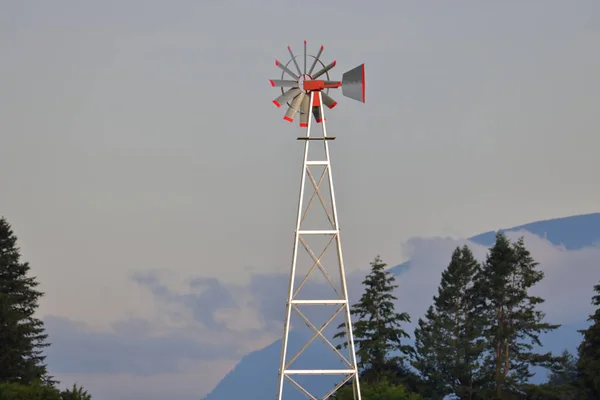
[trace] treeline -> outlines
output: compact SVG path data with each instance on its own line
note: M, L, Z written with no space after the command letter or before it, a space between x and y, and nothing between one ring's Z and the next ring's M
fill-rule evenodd
M484 262L477 262L468 246L455 248L448 266L442 274L438 291L424 317L419 319L414 334L414 346L406 345L408 336L402 325L410 321L410 315L395 312L394 300L395 279L378 256L371 264L371 270L363 282L364 292L358 303L352 306L351 313L356 319L354 326L355 345L359 362L362 400L440 400L446 398L477 400L531 399L544 400L587 400L600 399L600 283L594 287L596 294L591 301L598 309L589 317L590 327L582 332L582 339L576 358L565 350L560 356L541 351L540 335L561 327L546 321L539 307L545 299L532 295L530 289L543 279L544 275L526 247L522 238L513 243L504 235L499 233ZM547 383L536 385L529 382L533 375L531 368L537 366L547 368L550 372ZM346 385L335 394L337 400L353 399L353 385ZM347 346L343 323L336 337L345 341L338 348Z
M17 239L6 219L0 217L0 400L91 400L91 395L81 387L74 384L72 388L60 391L57 387L58 382L48 373L43 350L51 344L47 341L48 336L45 332L43 322L34 316L43 293L37 289L38 283L33 277L28 276L30 268L28 263L22 261L17 244Z

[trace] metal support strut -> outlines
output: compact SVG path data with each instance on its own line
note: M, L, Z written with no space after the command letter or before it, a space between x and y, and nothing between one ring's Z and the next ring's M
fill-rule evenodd
M322 127L322 136L310 136L313 119L309 115L306 131L306 137L297 138L305 141L301 183L291 269L288 291L280 364L277 400L283 400L284 382L289 382L309 399L318 400L315 396L293 379L292 375L340 375L342 380L320 399L328 399L347 382L352 381L355 400L361 400L360 388L347 288L340 238L337 210L334 192L329 152L329 141L336 138L327 136L323 103L320 91L310 92L310 105L308 110L313 110L313 103L319 107ZM318 337L328 346L332 353L339 357L347 368L344 369L312 369L308 370L290 369L291 364L303 353L311 342ZM324 200L319 188L321 180L327 178L331 204L331 213L326 211L330 228L325 230L302 230L304 218L316 195L325 208ZM338 295L339 299L323 300L318 299L302 300L296 299L296 295L316 267L321 270ZM288 347L292 310L301 318L302 322L312 330L315 335L292 357L288 359ZM322 333L325 328L341 313L345 320L348 357L344 356ZM318 329L301 311L299 306L332 306L336 306L333 315ZM322 256L330 247L335 242L341 290L336 290L330 277L321 263ZM295 277L297 269L298 251L300 244L308 251L314 263L301 283L295 289ZM303 237L313 235L324 235L330 238L329 243L319 257L312 251ZM314 140L323 141L315 144L324 145L325 160L308 160L309 146ZM312 183L314 191L304 211L305 184L307 175ZM321 166L325 168L320 181L316 183L310 168L314 166Z

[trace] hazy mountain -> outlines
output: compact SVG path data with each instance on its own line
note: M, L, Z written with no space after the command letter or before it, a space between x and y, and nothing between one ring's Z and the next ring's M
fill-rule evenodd
M204 400L231 399L264 399L275 398L278 382L278 365L280 361L281 339L263 349L255 351L244 357L236 367L219 383L213 391L206 396ZM300 358L294 363L293 369L312 369L314 365L320 365L325 369L343 369L331 356L331 351L323 351L320 340L315 340L302 354ZM327 393L340 378L325 376L316 378L310 381L310 385L304 385L303 376L293 377L300 384L308 388L312 393L321 394ZM310 339L310 335L291 331L289 353L294 354ZM284 389L284 399L306 399L302 394L288 383Z
M243 398L247 400L275 398L277 386L277 373L281 347L280 340L263 349L254 352L244 357L236 367L206 396L204 400L227 400L237 398ZM576 250L600 243L600 213L595 213L535 222L511 228L499 230L504 232L524 230L545 238L556 246L562 245L568 250ZM577 330L586 327L586 315L582 315L580 322L574 323L543 337L545 348L558 353L566 347L573 352L580 340ZM302 368L302 364L308 365L323 362L323 358L330 353L310 346L294 368ZM468 238L474 242L488 247L494 243L496 231L490 231ZM326 393L338 378L325 376L311 387L317 393ZM290 337L291 346L298 347L309 338L294 332ZM305 399L298 391L286 385L290 391L284 392L288 400ZM409 261L390 269L396 275L400 275L409 265ZM324 368L330 367L324 364Z
M487 246L493 245L497 232L502 232L519 231L524 230L544 238L553 244L558 246L562 245L568 250L577 250L585 247L592 246L600 242L600 213L594 213L553 219L534 222L510 228L487 232L468 238L471 242ZM390 269L396 276L409 266L409 261L408 261Z
M504 232L524 230L545 238L555 245L562 245L568 250L577 250L585 247L592 246L600 242L600 213L594 213L535 222L507 229L499 229ZM484 245L490 246L494 243L496 231L489 231L470 238L471 241Z

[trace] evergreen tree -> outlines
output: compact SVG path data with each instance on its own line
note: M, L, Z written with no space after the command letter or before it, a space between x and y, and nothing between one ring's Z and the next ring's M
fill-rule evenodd
M30 268L28 262L21 262L16 236L12 232L11 227L4 218L0 218L0 382L11 382L27 384L37 381L51 384L55 383L48 377L44 361L43 348L49 345L45 341L47 336L44 332L43 323L34 317L38 301L43 294L35 288L39 285L34 278L27 276Z
M351 307L351 315L358 317L357 321L353 323L353 332L359 368L364 371L363 376L366 382L379 382L382 377L392 371L395 376L404 364L405 355L412 353L412 347L403 344L403 339L410 337L401 327L402 322L411 322L408 313L395 313L393 290L398 286L394 284L395 279L391 273L385 269L386 265L378 255L371 264L371 270L362 283L365 285L365 290L359 302ZM337 327L342 330L336 334L333 338L344 338L346 334L345 322ZM399 356L390 356L394 352L399 352ZM342 345L347 348L347 341Z
M487 348L484 358L486 368L482 369L482 379L492 382L494 387L495 398L504 398L504 394L517 391L519 386L525 383L533 374L528 370L531 365L553 368L561 358L552 356L551 353L539 354L533 352L534 345L541 346L539 335L557 328L561 325L552 325L544 322L545 314L536 309L538 305L544 302L542 298L529 295L528 290L543 279L543 272L536 269L538 263L534 261L524 244L523 237L513 244L501 233L497 233L495 244L491 249L482 268L474 279L473 296L476 303L476 314L482 323L481 333L485 339ZM488 393L486 398L492 398L494 394Z
M428 398L435 400L443 399L445 395L450 393L447 384L446 374L443 368L443 357L437 357L441 354L439 351L442 336L435 323L438 319L438 315L433 306L429 306L424 319L419 318L418 322L418 326L415 330L415 354L413 358L412 365L420 374L426 387L426 394Z
M67 389L61 392L61 400L92 400L92 396L81 386L78 387L77 384L73 384L72 389Z
M419 319L419 325L415 330L415 340L416 354L413 365L430 385L433 392L431 397L440 399L449 394L454 394L463 399L473 399L476 386L476 375L478 368L478 360L483 350L482 342L479 338L478 322L474 319L473 304L470 294L473 279L480 266L466 244L462 249L457 247L454 251L447 269L443 272L437 296L434 296L434 305L429 308L424 320Z
M552 386L562 386L571 385L575 383L577 379L577 361L573 355L569 351L565 349L561 355L561 359L557 366L552 370L548 380L548 384Z
M383 378L379 383L369 384L367 383L361 384L361 398L364 400L423 400L422 396L418 394L412 393L403 385L396 385L388 381L388 378ZM337 391L333 399L340 400L354 400L354 393L352 385L348 385Z
M586 397L582 397L577 385L577 371L575 358L565 349L561 355L560 360L552 371L547 382L539 385L529 384L522 385L521 390L526 393L527 399L536 400L586 400Z
M578 352L579 358L577 364L579 382L583 390L592 398L600 398L600 283L594 286L595 295L592 298L592 304L597 307L594 313L587 318L592 324L586 329L579 332L583 334L583 340L578 347Z

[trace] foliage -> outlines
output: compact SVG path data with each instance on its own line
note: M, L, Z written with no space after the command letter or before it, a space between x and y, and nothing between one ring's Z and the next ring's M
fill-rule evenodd
M552 370L547 383L539 385L527 384L522 385L521 389L526 395L526 399L537 400L586 400L588 397L584 397L577 386L577 360L565 349L560 358L559 362Z
M472 399L474 394L476 373L479 367L479 359L483 349L482 342L479 338L478 325L473 317L473 302L469 293L475 273L481 268L469 248L465 245L462 249L457 247L454 251L449 265L443 273L437 296L434 296L434 304L427 310L425 319L419 319L415 334L416 354L412 363L430 387L432 397L439 398L454 393L465 399Z
M586 393L591 397L600 398L600 283L594 286L595 294L592 299L592 304L597 307L594 313L587 319L592 323L587 329L580 331L583 335L583 339L578 348L579 359L577 363L578 375L578 382Z
M577 368L577 361L573 355L567 350L564 350L562 354L558 364L553 368L549 377L548 384L556 387L560 386L569 385L576 381L578 373Z
M361 396L362 400L421 400L424 398L418 394L411 393L402 385L394 385L389 382L387 378L383 378L379 383L361 383ZM335 400L353 400L353 385L347 385L340 389L335 395Z
M62 400L60 391L52 386L43 383L39 382L32 382L27 385L17 383L7 382L0 383L0 400Z
M521 390L525 393L524 396L520 396L520 398L528 400L588 400L588 398L582 396L578 393L577 389L570 385L564 385L558 386L548 383L539 385L529 384L522 385Z
M442 366L438 357L438 353L436 348L439 344L440 335L434 322L437 316L433 306L429 306L425 316L426 320L418 319L418 326L415 330L415 348L416 352L412 364L419 372L427 387L429 397L434 398L442 398L449 392L445 382L445 374L442 370Z
M77 387L74 383L72 389L67 389L61 392L61 400L92 400L92 396L81 386Z
M385 270L386 264L377 256L371 263L371 270L363 282L365 290L359 302L352 306L351 314L359 319L353 323L353 329L356 351L360 369L367 372L364 378L368 381L377 381L390 369L394 370L403 363L404 355L412 353L412 348L403 344L403 339L410 337L401 327L402 322L411 322L408 313L396 313L394 305L395 298L392 292L398 286L394 284L395 278L389 271ZM346 334L346 325L341 323L337 329L342 329L333 338L344 338ZM399 356L390 356L394 352L400 352ZM347 348L347 341L342 345Z
M45 342L47 336L44 332L43 322L33 317L38 305L38 300L42 297L43 293L35 289L38 285L35 278L27 276L30 268L28 262L21 262L19 250L16 245L17 239L8 223L4 218L0 218L0 367L0 382L15 382L27 384L39 380L44 382L53 383L47 372L42 349L50 344Z
M479 378L483 382L489 382L480 388L487 398L503 398L505 392L515 392L519 386L525 384L533 375L529 370L530 366L537 365L549 368L554 367L560 359L549 353L539 354L533 351L534 345L541 346L539 335L557 328L561 325L552 325L544 322L544 314L536 308L545 301L541 298L530 295L528 290L543 278L543 272L536 269L538 263L534 261L524 244L523 237L513 244L501 233L497 233L495 244L490 250L485 262L474 279L474 284L471 291L475 304L475 312L485 342L486 350L483 355L483 366Z
M27 385L16 383L10 383L8 382L0 383L0 400L91 400L92 398L90 394L81 387L78 387L74 384L72 388L61 391L51 385L50 385L37 381Z

